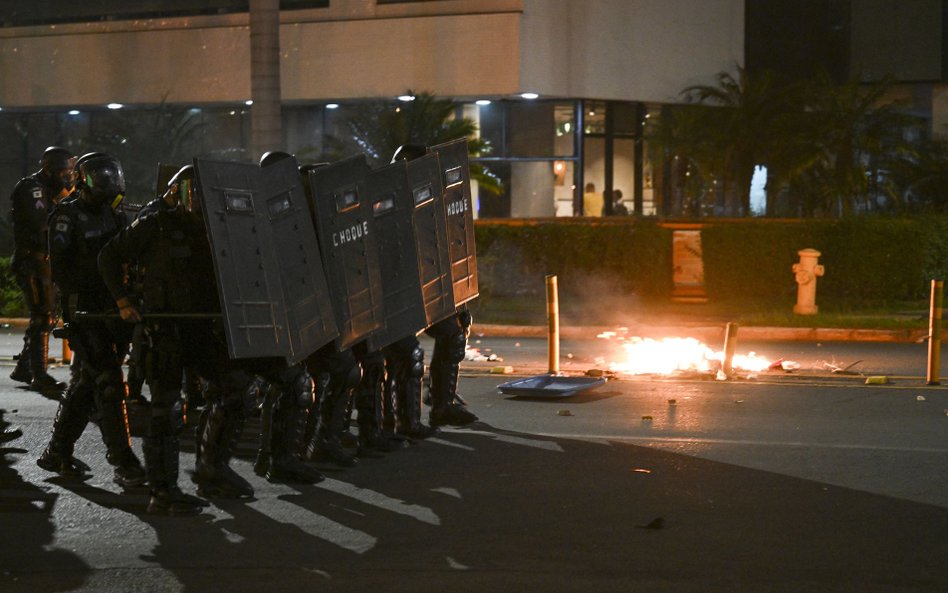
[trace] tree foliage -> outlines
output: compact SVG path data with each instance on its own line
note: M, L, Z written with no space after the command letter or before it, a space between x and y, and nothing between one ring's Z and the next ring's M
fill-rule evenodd
M476 136L477 126L473 120L458 116L456 104L450 100L439 98L428 92L415 93L409 89L405 94L415 98L408 102L375 101L358 105L352 109L345 120L343 133L331 136L327 142L329 148L327 155L331 161L358 151L365 153L373 165L387 163L398 147L407 144L415 144L429 146L464 137L468 139L468 147L471 158L489 154L491 148L489 142ZM479 183L480 188L493 193L500 193L500 180L478 163L471 163L471 177Z
M714 85L694 85L682 90L686 104L669 108L662 118L653 118L647 132L653 163L666 167L672 187L673 213L692 216L708 215L750 216L750 182L756 166L768 168L767 215L837 217L861 213L902 213L922 207L932 210L948 209L948 193L941 182L948 176L948 149L943 141L928 139L921 121L893 99L891 81L865 85L854 79L838 85L825 73L803 83L778 83L773 72L750 73L738 66L735 73L720 72Z

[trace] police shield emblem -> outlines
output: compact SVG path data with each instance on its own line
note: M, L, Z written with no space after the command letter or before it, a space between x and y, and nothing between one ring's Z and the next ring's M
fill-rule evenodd
M337 334L328 297L327 285L301 182L293 158L277 169L264 171L254 164L195 159L199 187L203 196L202 209L209 236L231 358L282 357L292 363L301 360L333 339Z
M383 326L383 295L371 203L366 192L366 177L370 169L363 155L359 155L308 172L311 208L313 212L319 245L328 279L339 335L335 345L340 349L349 348Z
M369 350L377 351L399 339L415 334L427 327L419 269L419 260L412 222L412 204L405 162L401 161L372 171L367 175L366 184L367 195L372 207L384 299L384 326L370 335L368 341Z
M436 153L439 157L443 186L443 197L446 217L453 288L455 305L459 306L478 296L478 289L472 201L467 143L466 139L462 138L431 147L430 152Z

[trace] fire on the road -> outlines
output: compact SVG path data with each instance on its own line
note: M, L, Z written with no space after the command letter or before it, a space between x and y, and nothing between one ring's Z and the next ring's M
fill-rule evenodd
M624 359L609 361L610 369L616 373L631 374L660 374L664 375L680 372L713 372L721 369L724 357L724 352L714 350L705 344L694 338L668 338L658 339L634 337L626 338L620 337L614 332L606 332L596 337L607 339L618 339L622 341ZM747 372L758 372L766 370L772 363L768 360L751 352L747 354L735 354L732 359L732 369Z

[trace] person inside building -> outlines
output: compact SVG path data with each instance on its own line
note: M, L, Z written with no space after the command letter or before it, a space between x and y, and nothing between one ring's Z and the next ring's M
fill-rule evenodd
M604 204L603 196L596 191L596 187L594 183L588 182L585 186L583 197L583 215L589 217L597 217L602 216Z
M117 209L125 194L125 179L121 163L111 156L104 155L88 159L80 165L77 183L80 191L77 199L63 201L51 213L49 225L49 254L51 275L60 292L61 305L70 343L80 359L79 384L60 401L49 443L36 463L45 470L69 476L80 476L89 471L88 466L73 457L74 446L88 422L93 405L97 412L108 461L114 468L114 481L125 488L143 485L145 477L140 461L131 448L125 401L125 387L121 365L127 351L129 333L119 320L107 318L116 308L98 273L97 258L101 247L125 225L124 215Z
M613 215L618 216L626 216L630 213L627 208L622 201L623 199L623 194L621 190L615 189L613 192L613 202L612 211Z
M11 376L12 380L29 384L30 388L39 391L61 391L66 385L48 374L48 348L49 334L53 327L56 296L51 277L48 253L48 216L55 206L72 191L74 156L66 148L51 146L45 150L40 161L40 170L20 180L12 191L10 217L13 227L15 249L11 262L11 268L22 291L29 313L29 324L25 332L23 347Z

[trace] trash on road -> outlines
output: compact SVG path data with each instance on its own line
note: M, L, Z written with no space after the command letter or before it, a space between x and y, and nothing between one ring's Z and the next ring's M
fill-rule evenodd
M572 416L572 414L570 410L566 409L562 409L557 411L557 415L560 416Z
M511 366L495 366L490 369L490 374L510 374L514 372L514 368Z
M870 376L866 378L865 385L884 385L889 383L889 380L887 376Z
M552 397L556 398L572 396L579 392L600 386L606 383L606 378L571 377L548 374L544 374L505 383L498 385L498 389L505 394L518 396L541 397Z

